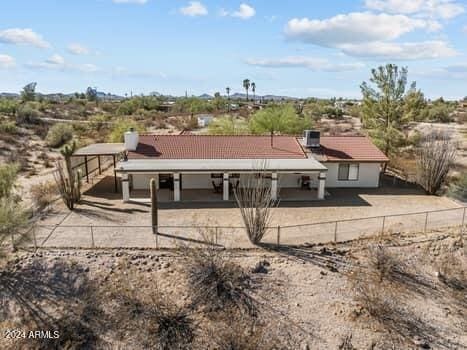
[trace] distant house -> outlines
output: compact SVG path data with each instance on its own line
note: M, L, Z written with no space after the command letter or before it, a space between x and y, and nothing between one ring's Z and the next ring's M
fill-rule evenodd
M199 115L197 118L197 123L199 128L207 127L213 120L213 116L211 115Z
M123 200L130 201L132 191L147 190L151 178L155 178L158 188L170 194L171 200L179 201L184 199L184 192L192 198L201 200L214 192L219 194L218 200L232 200L232 187L246 185L247 176L260 172L267 173L273 198L283 200L299 198L303 200L325 199L326 188L344 187L349 188L374 188L379 186L380 172L383 164L389 160L366 136L320 136L319 132L307 131L303 138L291 136L263 136L154 135L139 135L135 131L125 133L125 147L128 153L124 160L117 164L117 172L121 173Z

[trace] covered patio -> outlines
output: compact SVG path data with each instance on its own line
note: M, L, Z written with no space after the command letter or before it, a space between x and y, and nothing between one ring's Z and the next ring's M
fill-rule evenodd
M147 202L149 198L149 181L154 177L158 190L159 200L163 202L174 201L226 201L233 200L233 188L237 186L244 187L248 186L246 179L259 173L265 174L271 187L271 197L275 200L324 200L325 193L326 167L314 159L310 158L302 159L270 159L266 160L250 159L226 159L222 160L206 159L190 159L176 160L170 159L121 161L118 165L116 171L122 174L122 193L124 202Z
M114 179L114 191L118 193L118 181L116 171L117 162L125 151L124 143L99 143L97 144L93 144L80 148L73 153L72 158L72 166L75 171L78 170L83 174L88 184L89 182L90 175L97 171L100 176L102 173L103 169L110 161L114 169L113 175Z

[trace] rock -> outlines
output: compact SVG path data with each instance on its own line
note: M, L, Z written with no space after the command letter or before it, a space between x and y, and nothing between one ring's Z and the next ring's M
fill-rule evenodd
M326 276L327 274L327 272L326 272L322 270L321 269L320 273L322 276Z
M303 350L310 350L310 348L308 344L309 343L304 342L303 344L302 342L300 349Z
M168 262L167 262L163 264L163 268L169 268L170 267L170 263Z
M428 342L420 337L419 336L415 336L413 339L413 343L419 347L419 348L424 349L431 349L431 348Z
M252 270L252 273L260 273L267 274L268 272L267 266L270 266L270 264L268 261L264 260L260 261L259 261Z

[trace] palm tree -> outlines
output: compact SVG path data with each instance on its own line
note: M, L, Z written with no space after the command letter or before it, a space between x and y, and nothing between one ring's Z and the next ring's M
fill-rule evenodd
M255 101L255 98L256 86L255 82L252 82L251 84L251 88L254 96L253 100Z
M230 87L226 87L226 91L228 98L228 112L230 112L230 91L231 91Z
M248 93L250 86L251 86L250 81L249 79L244 79L243 82L243 86L246 91L246 99L248 102Z

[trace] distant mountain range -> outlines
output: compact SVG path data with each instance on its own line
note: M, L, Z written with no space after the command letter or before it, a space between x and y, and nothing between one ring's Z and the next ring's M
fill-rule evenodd
M70 93L66 94L62 93L56 93L46 94L38 93L38 95L48 99L57 100L65 100L75 96L75 93ZM267 95L259 96L261 95L255 95L256 100L262 100L260 99L277 101L282 100L298 100L298 98L289 96ZM97 92L99 99L112 100L121 100L127 97L108 93L102 92ZM20 93L14 93L0 92L0 97L7 98L16 98L20 97ZM148 96L155 96L160 97L164 96L170 99L173 99L182 97L184 96L176 96L164 95L157 92L151 92ZM246 94L240 93L236 93L229 96L233 100L242 99L246 99ZM203 99L209 100L215 98L212 95L205 93L196 97ZM253 95L249 94L249 99L253 99ZM222 96L225 98L228 96L224 95Z

